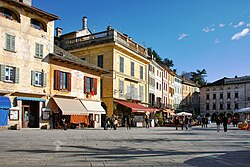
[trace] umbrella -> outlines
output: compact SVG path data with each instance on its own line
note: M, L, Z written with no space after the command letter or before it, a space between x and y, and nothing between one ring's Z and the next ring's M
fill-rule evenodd
M185 112L181 112L176 114L178 116L192 116L192 114L190 113Z

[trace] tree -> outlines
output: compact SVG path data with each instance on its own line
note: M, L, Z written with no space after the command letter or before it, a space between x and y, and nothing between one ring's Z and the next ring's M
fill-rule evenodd
M167 58L165 58L162 62L163 64L170 68L171 67L175 66L174 65L173 61Z
M162 61L162 59L161 58L155 50L152 50L152 48L147 48L148 50L148 55L151 57L155 58L155 61L159 63L163 62Z
M201 69L203 70L198 70L195 72L191 72L191 80L195 82L198 82L198 84L203 85L205 85L206 84L205 77L207 77L206 73L207 75L207 73L205 69Z

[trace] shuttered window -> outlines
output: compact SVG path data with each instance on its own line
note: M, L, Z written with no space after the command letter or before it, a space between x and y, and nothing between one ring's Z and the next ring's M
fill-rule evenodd
M124 98L124 81L123 80L119 80L119 87L120 93L119 91L120 95L120 98Z
M84 80L84 93L87 94L85 93L90 93L92 95L97 95L97 79L95 78L86 77L85 75Z
M55 70L54 73L54 89L57 90L71 91L71 73L69 73L61 71Z
M38 43L35 43L35 57L38 58L43 58L43 45Z
M6 50L13 51L15 51L15 36L14 36L7 34L6 35Z
M19 68L15 67L8 66L2 65L0 65L0 80L3 81L18 83L19 83Z
M144 91L143 90L144 88L141 84L139 87L139 100L143 101L144 99Z
M134 76L134 62L131 62L131 76L135 77Z
M31 84L35 86L41 86L45 87L46 85L46 77L47 79L46 74L45 72L34 71L31 71Z
M140 66L140 79L143 79L143 66Z
M124 58L122 57L120 57L120 72L124 73Z

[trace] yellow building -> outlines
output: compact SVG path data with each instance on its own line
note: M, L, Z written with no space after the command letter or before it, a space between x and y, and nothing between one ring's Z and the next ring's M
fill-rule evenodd
M47 122L42 119L42 108L45 108L47 99L49 95L49 86L50 80L49 75L50 67L44 58L50 53L53 52L54 40L54 20L60 19L56 16L31 6L31 0L22 1L14 0L0 0L0 47L1 45L0 54L0 96L8 97L11 103L9 115L5 115L5 119L9 119L4 126L15 126L17 128L39 128Z
M139 104L148 104L148 66L149 62L148 58L147 49L138 44L126 35L123 34L114 29L109 26L106 31L94 34L79 35L78 32L82 32L86 28L86 17L83 21L83 30L77 31L67 34L59 36L56 42L58 45L81 59L96 65L110 71L110 75L102 75L101 88L102 90L101 99L106 105L107 113L110 117L113 113L122 117L123 117L124 112L118 112L125 109L120 107L120 104L129 108L134 112L135 111L130 102L136 102L141 108L142 112L146 112L148 108L143 108L143 106ZM128 102L126 105L122 102Z

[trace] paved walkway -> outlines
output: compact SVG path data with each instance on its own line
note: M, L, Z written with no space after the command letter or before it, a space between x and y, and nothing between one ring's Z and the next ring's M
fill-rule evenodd
M16 130L0 130L0 167L14 167L25 166L44 167L51 166L55 167L60 166L117 166L121 167L126 166L176 166L180 167L184 166L221 167L225 166L250 167L250 131L242 131L230 126L228 132L216 132L215 125L210 125L206 130L199 127L195 127L190 131L175 130L175 128L167 127L160 127L147 129L143 128L133 128L129 131L124 128L118 128L118 130L82 130Z

